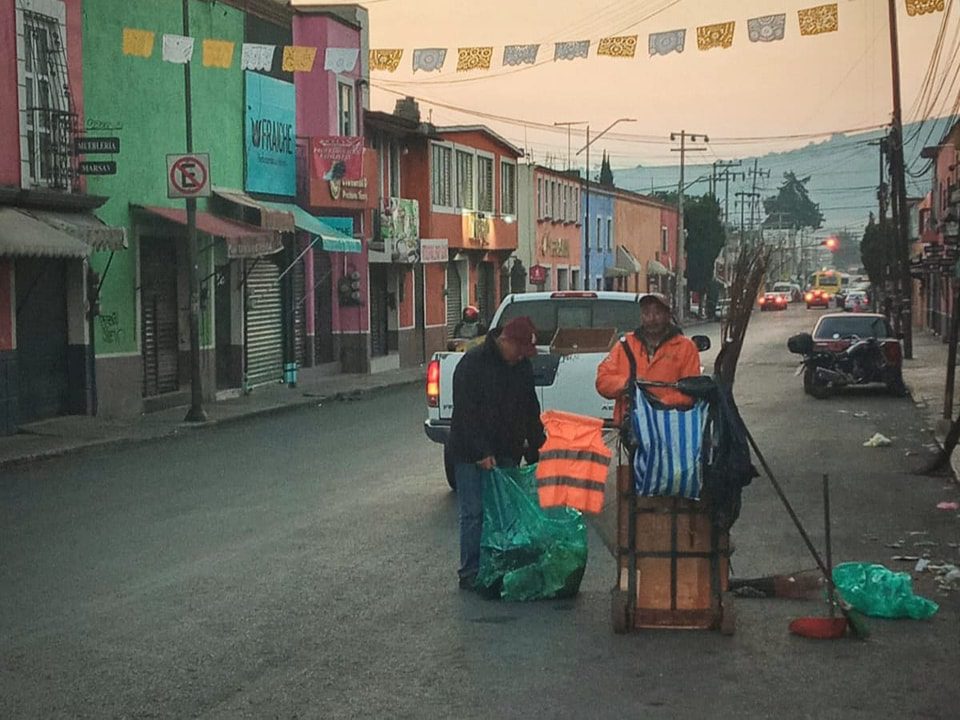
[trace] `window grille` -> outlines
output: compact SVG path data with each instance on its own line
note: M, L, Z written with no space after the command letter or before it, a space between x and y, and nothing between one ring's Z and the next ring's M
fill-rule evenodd
M23 23L22 45L24 54L22 60L23 106L21 112L21 143L25 174L31 185L70 192L77 189L78 176L74 148L74 139L77 133L76 120L69 88L63 28L55 18L28 10L21 10Z

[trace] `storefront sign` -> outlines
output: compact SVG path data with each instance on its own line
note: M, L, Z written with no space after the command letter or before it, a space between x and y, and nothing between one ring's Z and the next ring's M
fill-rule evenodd
M546 283L547 275L547 269L545 266L537 264L532 266L529 271L529 279L531 284L538 285L542 285Z
M329 180L330 196L332 200L367 201L367 178L363 178L356 180Z
M249 191L291 196L296 195L296 108L294 84L286 82L252 72L246 72L246 103L245 126L246 164L245 189Z
M85 136L76 138L75 143L75 151L77 155L96 154L112 154L120 152L120 141L119 137L100 137Z
M569 240L565 238L552 238L548 235L544 235L541 239L540 244L541 255L545 256L562 257L569 257Z
M344 181L357 181L363 177L363 138L351 136L327 136L311 138L311 172L314 178L330 182L340 181L344 187L351 187Z
M425 264L430 263L447 263L449 259L448 239L422 239L419 241L420 247L420 262Z
M354 219L350 217L333 216L323 217L318 217L323 223L336 230L350 237L354 237Z
M115 175L117 171L117 166L115 161L82 161L78 163L78 172L82 175Z
M419 203L415 200L396 198L389 198L384 201L385 205L380 214L380 238L383 242L387 252L394 256L395 260L401 262L416 262L419 252L418 246L419 234Z

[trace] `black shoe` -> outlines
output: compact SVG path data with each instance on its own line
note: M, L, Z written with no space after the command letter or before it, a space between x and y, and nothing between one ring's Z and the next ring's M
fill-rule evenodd
M470 576L459 577L459 589L463 590L467 590L471 591L475 589L475 584L476 578L475 574Z

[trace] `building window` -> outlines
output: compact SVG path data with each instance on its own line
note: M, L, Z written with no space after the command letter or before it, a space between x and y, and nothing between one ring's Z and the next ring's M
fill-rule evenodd
M561 186L562 208L562 220L566 223L568 220L569 207L568 198L568 188L565 184Z
M474 162L474 157L473 153L460 150L456 150L456 156L457 184L456 207L470 209L475 209L474 196L474 174L473 170Z
M575 222L579 222L580 214L580 206L581 196L579 187L574 187L574 212L572 217Z
M507 215L516 215L516 164L505 162L501 162L501 213Z
M669 239L668 228L665 226L661 226L661 251L666 254L669 250L668 246L669 244Z
M602 249L602 220L600 216L598 216L596 226L596 244L595 246L598 251Z
M608 218L606 221L606 249L608 252L612 250L612 219Z
M577 269L572 269L571 272L571 289L577 290L581 289L580 286L580 271Z
M478 210L492 213L494 209L494 175L493 158L477 155L477 176Z
M338 127L340 136L351 136L356 134L355 121L354 94L354 89L352 83L338 82L338 88L339 110L339 123Z
M73 167L74 118L71 108L68 86L65 38L65 10L62 2L47 2L42 7L52 13L58 13L61 17L35 12L36 2L18 2L18 19L22 24L22 37L18 38L19 64L22 92L21 97L21 156L25 185L40 186L69 191L73 189L76 177Z
M452 190L452 152L451 148L439 145L433 145L432 172L432 194L433 204L442 207L453 207Z
M537 182L537 205L538 219L542 219L545 215L544 208L544 202L543 179L538 177Z

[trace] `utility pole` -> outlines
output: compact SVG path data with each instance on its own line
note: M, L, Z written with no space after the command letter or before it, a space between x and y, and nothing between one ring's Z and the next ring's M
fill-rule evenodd
M751 205L751 217L753 212L753 198L758 196L758 194L754 192L737 191L734 195L741 200L739 200L741 213L740 222L740 232L739 245L741 249L745 246L745 208L749 197Z
M751 231L755 229L754 219L755 211L760 209L757 206L759 195L757 192L757 181L759 177L769 178L770 174L769 170L762 171L758 169L758 159L755 160L753 169L748 171L753 179L751 197ZM756 215L759 216L759 211Z
M680 148L671 148L671 152L680 152L680 177L678 189L678 222L677 249L676 312L681 319L686 316L686 285L685 274L687 265L686 258L684 215L684 186L685 156L686 152L699 151L705 151L706 147L697 147L687 148L686 143L687 137L692 142L709 142L708 136L704 134L693 134L681 129L680 133L671 133L670 140L674 143L679 137L680 143Z
M203 397L200 355L201 351L200 344L199 314L200 298L196 222L196 198L189 196L186 200L187 230L187 252L189 275L189 311L191 370L191 405L185 418L187 422L206 422L207 416L203 407ZM188 154L193 152L191 83L191 63L184 63L184 97L186 140L186 150ZM182 0L182 14L183 36L190 37L189 16L189 0Z
M878 202L878 222L882 222L886 219L887 199L887 186L884 179L884 171L885 159L889 152L889 143L887 137L882 137L875 141L871 141L868 145L875 145L879 147L879 172L877 196Z
M897 231L898 265L898 294L897 313L903 338L904 358L913 359L911 298L912 282L908 271L909 259L909 238L904 159L897 18L896 0L888 0L893 102L893 110L889 149L891 157L891 182L893 186L894 216Z

